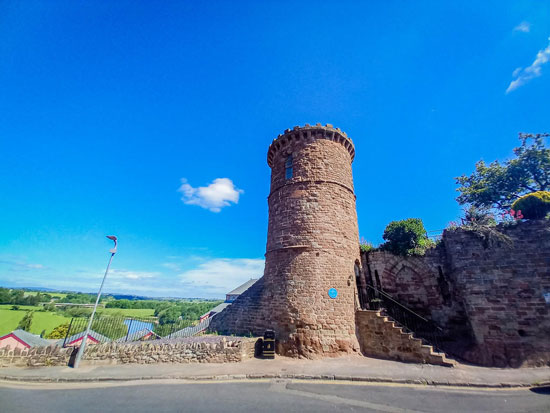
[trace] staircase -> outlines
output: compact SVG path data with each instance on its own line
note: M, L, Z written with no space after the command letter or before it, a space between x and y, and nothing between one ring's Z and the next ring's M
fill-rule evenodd
M391 359L410 359L408 361L422 362L448 366L456 365L456 361L449 359L441 349L444 342L447 349L448 339L442 328L432 321L423 317L407 307L398 302L385 292L377 289L371 285L367 285L367 302L370 309L366 311L371 315L360 315L358 319L367 319L374 331L381 332L394 340L392 345L388 346L388 343L378 343L382 349L366 350L371 353L384 353L388 358L391 353ZM373 335L366 332L367 338Z
M360 347L363 354L369 356L393 360L408 362L423 363L452 367L456 365L455 361L447 358L445 354L435 351L432 346L424 343L422 339L414 337L412 333L404 331L404 328L388 317L383 315L380 310L358 310L356 313L356 324Z

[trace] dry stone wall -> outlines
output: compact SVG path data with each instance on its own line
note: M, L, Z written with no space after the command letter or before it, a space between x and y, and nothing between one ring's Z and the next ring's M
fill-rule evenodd
M445 232L440 246L428 252L425 257L397 257L384 252L372 252L363 257L367 269L365 277L411 308L435 321L446 330L452 341L448 343L453 352L468 361L488 366L537 366L550 364L550 304L545 301L544 294L550 293L550 221L540 220L501 225L495 229L505 237L462 229Z
M222 339L216 342L197 342L191 343L181 342L159 343L152 342L135 344L127 343L111 343L87 346L86 350L81 361L82 365L111 364L133 364L172 363L215 363L238 362L248 358L254 357L255 346L257 339L249 338L239 338L232 340ZM37 347L26 349L12 349L8 347L0 349L0 367L15 366L37 367L44 366L68 366L74 348L48 347Z

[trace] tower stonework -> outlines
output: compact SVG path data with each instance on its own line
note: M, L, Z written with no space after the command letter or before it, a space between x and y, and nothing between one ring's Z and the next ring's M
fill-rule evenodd
M329 125L297 127L278 136L269 147L267 161L272 170L270 192L268 197L269 217L264 276L229 307L212 320L213 329L241 334L246 333L262 334L264 329L271 328L276 332L278 354L312 357L319 355L329 356L359 351L355 328L356 288L354 269L360 258L358 229L351 163L355 154L354 145L344 132Z

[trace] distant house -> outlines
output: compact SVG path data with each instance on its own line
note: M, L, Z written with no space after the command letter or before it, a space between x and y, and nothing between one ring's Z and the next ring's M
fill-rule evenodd
M236 288L230 292L226 294L226 300L222 303L210 310L206 313L202 315L199 319L201 322L208 318L209 318L222 311L238 298L238 297L254 284L258 279L250 279L250 280Z
M161 337L152 331L152 330L146 328L141 330L130 333L127 337L125 336L115 341L118 342L143 341L155 339L159 338Z
M42 338L38 335L32 334L23 330L18 329L4 336L0 337L0 349L8 346L12 349L18 348L43 347L51 345L51 342L47 340Z
M59 346L72 347L80 346L82 342L83 338L85 334L85 330L66 339L62 339L55 343ZM107 337L102 335L92 330L90 330L88 335L87 344L97 344L106 343L112 341Z

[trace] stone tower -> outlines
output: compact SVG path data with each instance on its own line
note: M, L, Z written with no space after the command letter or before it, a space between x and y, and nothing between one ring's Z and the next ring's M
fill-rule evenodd
M268 197L269 215L265 268L263 278L212 321L216 329L236 333L251 332L262 335L264 328L273 328L276 333L278 354L312 357L316 355L335 355L358 350L355 326L356 287L354 269L360 258L358 230L351 164L355 153L353 144L346 134L330 125L323 126L316 124L287 130L271 143L266 160L272 169L270 193Z

